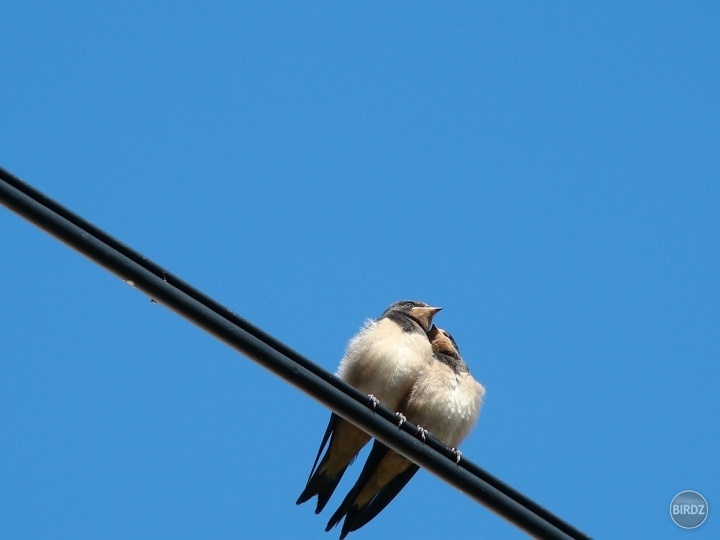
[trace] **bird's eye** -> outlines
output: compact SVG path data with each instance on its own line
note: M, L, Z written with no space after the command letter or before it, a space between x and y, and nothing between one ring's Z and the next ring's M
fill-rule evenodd
M404 306L411 309L415 307L414 303L412 302L407 302Z

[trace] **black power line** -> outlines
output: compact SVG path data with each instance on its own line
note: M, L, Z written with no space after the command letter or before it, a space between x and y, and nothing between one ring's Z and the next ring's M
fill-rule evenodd
M7 207L124 280L295 386L348 420L354 423L391 448L401 453L531 535L539 538L560 539L588 539L585 534L464 457L456 465L454 452L431 436L423 443L416 438L417 427L407 421L398 429L394 412L379 405L374 411L368 407L368 398L354 388L156 264L22 181L0 167L0 201Z

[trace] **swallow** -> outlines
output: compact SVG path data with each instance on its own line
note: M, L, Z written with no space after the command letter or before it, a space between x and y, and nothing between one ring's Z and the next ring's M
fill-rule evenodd
M485 391L484 387L471 376L467 365L461 356L455 340L448 332L433 325L427 334L434 354L434 361L420 373L406 400L401 406L400 422L406 419L418 426L418 432L423 440L428 432L440 441L454 449L469 433L477 422ZM418 466L376 440L358 480L327 524L326 531L330 530L344 518L340 539L344 539L349 533L365 525L387 506L417 472ZM455 450L459 462L460 453Z
M373 408L379 403L396 412L403 399L409 394L417 376L433 362L432 348L426 334L431 326L434 315L442 309L417 301L400 301L392 304L375 320L368 320L357 334L349 340L345 354L340 363L337 374L342 379L362 392L368 394ZM302 504L317 494L316 514L320 513L327 503L348 466L371 437L353 424L333 413L327 427L305 488L295 503ZM327 443L327 451L320 457Z

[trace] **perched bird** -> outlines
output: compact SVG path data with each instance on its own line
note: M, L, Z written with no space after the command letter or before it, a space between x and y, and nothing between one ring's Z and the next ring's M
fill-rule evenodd
M406 419L418 426L422 439L427 431L447 445L454 448L466 437L477 421L485 390L470 374L454 340L449 333L433 325L428 333L435 359L418 377L409 395L400 409ZM357 482L328 522L327 532L344 518L340 539L344 539L348 533L358 529L375 517L399 492L418 470L418 466L376 440Z
M339 364L338 376L362 392L368 394L374 406L379 402L389 409L397 411L403 399L409 394L418 374L433 362L433 352L426 334L432 323L433 316L442 309L416 301L399 301L389 306L377 320L368 320L359 332L348 343L346 353ZM364 431L333 413L323 438L306 486L295 504L302 504L317 494L316 513L320 513L327 503L346 469L370 438ZM324 456L320 457L329 439L329 443Z

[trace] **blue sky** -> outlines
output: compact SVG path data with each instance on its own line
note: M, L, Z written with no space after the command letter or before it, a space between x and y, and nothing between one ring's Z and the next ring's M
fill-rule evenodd
M28 1L1 6L0 164L325 367L334 371L350 335L394 300L416 298L445 308L435 321L454 334L473 373L488 389L478 426L462 446L463 454L596 538L717 538L719 489L720 276L720 37L716 2L490 3L183 3L107 2L54 4ZM337 538L322 529L361 467L353 466L323 516L296 504L329 416L328 410L6 210L0 208L0 536L4 538ZM349 538L524 538L522 533L423 470L381 516ZM711 507L708 521L694 532L680 529L669 519L670 500L686 488L702 492Z

